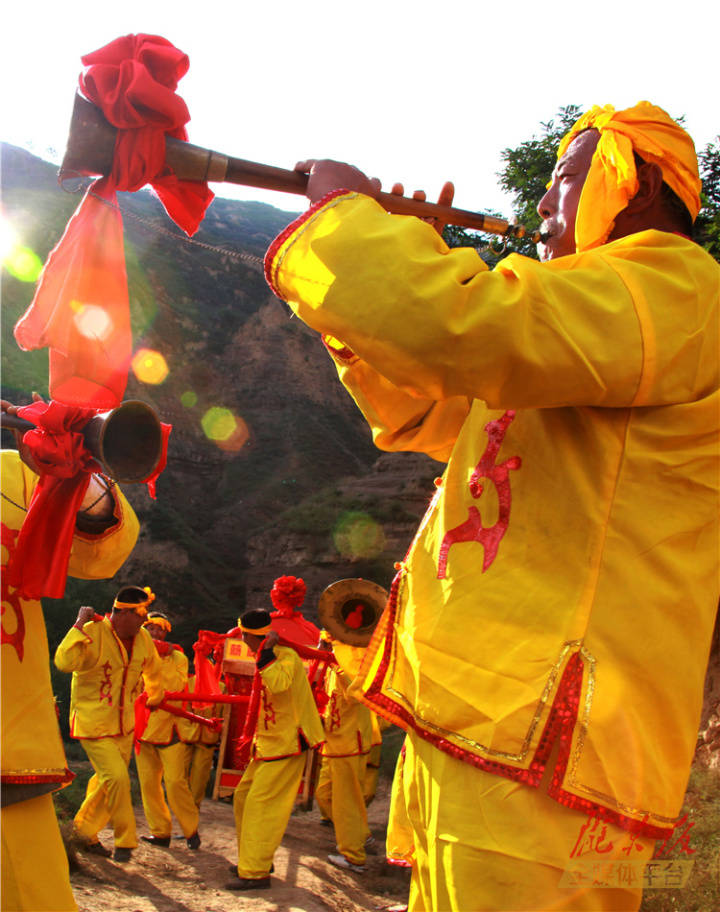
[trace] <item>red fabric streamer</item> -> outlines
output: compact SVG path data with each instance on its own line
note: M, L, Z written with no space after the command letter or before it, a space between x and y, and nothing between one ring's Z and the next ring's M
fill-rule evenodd
M17 589L23 597L33 599L42 597L61 598L64 594L68 563L75 527L76 515L87 490L91 473L98 470L98 466L91 453L86 449L80 429L97 413L94 409L71 407L58 402L37 402L18 410L18 416L34 423L38 426L24 434L23 444L41 472L29 506L27 515L19 533L15 550L7 567L8 583Z
M188 57L161 37L130 34L82 58L88 69L80 78L80 86L89 99L99 107L118 131L111 176L93 183L44 268L33 302L15 327L15 337L22 350L50 347L50 396L68 404L112 408L119 403L124 392L132 348L121 216L117 207L116 190L133 191L150 182L172 219L189 234L194 234L213 196L206 183L180 181L164 166L165 134L186 140L187 105L174 91L188 67Z
M156 499L156 482L159 476L166 467L167 459L167 451L169 436L172 430L172 425L160 422L161 436L161 452L156 466L152 473L141 481L147 485L149 495L152 499Z
M199 630L198 635L198 640L193 646L195 658L194 662L195 676L194 693L220 693L219 675L221 671L221 659L217 666L210 662L209 657L215 650L219 643L224 641L224 635L209 631ZM214 703L204 703L204 707L208 708Z
M89 191L68 224L62 237L48 257L32 303L16 325L14 333L19 347L26 351L49 346L50 395L61 402L107 410L117 406L124 395L132 349L132 344L121 216L119 210L107 203L115 196L104 181L99 181Z

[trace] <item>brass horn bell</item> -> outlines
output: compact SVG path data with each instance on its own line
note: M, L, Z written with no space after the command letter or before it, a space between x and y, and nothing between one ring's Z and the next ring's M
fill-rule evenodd
M102 466L105 473L118 482L131 483L142 481L152 474L160 459L162 451L162 432L159 420L154 410L144 402L137 400L126 400L115 409L100 414L91 419L82 431L86 446Z
M124 483L135 483L147 479L157 467L162 453L162 429L157 414L148 404L138 400L127 400L114 409L95 415L82 429L85 445L100 465L103 472L116 481ZM2 413L1 424L5 427L23 432L33 429L35 425L31 422L13 415Z
M348 578L336 582L328 586L321 594L318 605L318 618L320 623L334 639L352 646L366 647L381 616L388 598L388 592L377 584L361 578Z

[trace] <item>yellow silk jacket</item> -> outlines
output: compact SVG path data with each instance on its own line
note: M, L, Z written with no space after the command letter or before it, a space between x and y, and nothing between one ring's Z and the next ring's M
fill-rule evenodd
M262 687L257 725L253 743L253 755L260 760L270 760L299 754L302 750L299 736L303 736L309 747L315 747L324 741L322 725L312 694L305 669L299 656L291 647L275 646L274 650L276 658L260 670L261 683Z
M190 741L191 725L189 721L160 709L151 713L141 741L158 745L166 745L175 740ZM189 664L187 658L181 650L173 648L166 656L159 656L163 692L173 692L185 690L187 685ZM179 709L183 704L176 703Z
M490 272L472 248L449 249L437 233L418 219L388 215L368 197L343 191L307 212L275 240L266 257L266 274L273 288L309 326L326 335L341 379L363 412L380 449L420 451L448 464L400 571L363 666L364 699L373 709L466 762L537 786L554 740L567 733L550 792L557 799L650 835L667 835L680 809L695 745L706 665L718 599L719 364L718 347L720 267L707 253L684 237L648 230L586 252L542 263L511 254Z
M326 690L329 698L323 716L326 741L321 750L322 755L328 757L342 757L366 754L370 751L373 736L371 714L369 708L348 692L353 679L348 674L337 668L331 667L327 671Z
M144 689L148 694L148 706L153 706L160 702L164 693L160 660L151 636L143 627L139 630L134 640L130 656L114 630L108 617L85 623L81 629L71 628L59 645L55 654L55 663L59 670L73 674L71 690L70 729L72 737L92 739L122 735L134 731L134 701Z
M2 652L0 664L2 672L2 783L7 784L63 783L73 777L67 770L50 678L50 657L41 601L20 598L16 590L7 584L3 572L2 591ZM81 579L112 578L130 553L137 538L139 526L134 513L118 488L114 487L116 524L102 535L88 535L76 531L68 568L69 575ZM13 550L38 478L20 459L16 450L2 450L2 565L4 569Z

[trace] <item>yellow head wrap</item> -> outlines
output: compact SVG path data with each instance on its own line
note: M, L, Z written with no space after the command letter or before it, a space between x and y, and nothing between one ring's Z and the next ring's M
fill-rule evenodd
M692 139L664 110L646 101L642 101L630 108L617 112L612 105L595 106L578 120L560 142L557 159L562 157L572 141L581 131L592 128L599 130L600 136L580 198L575 227L576 248L578 252L604 244L614 226L615 218L639 190L633 151L645 160L660 165L664 180L682 201L694 220L701 206L697 158Z
M168 619L157 613L152 612L147 614L147 619L144 623L143 626L147 627L149 625L155 625L169 633L172 631L172 627Z
M243 625L241 620L242 619L238 618L238 626L242 632L258 636L265 636L270 632L272 628L270 624L259 628L254 628L248 627Z
M147 594L147 598L143 601L138 603L123 602L115 598L112 608L120 610L132 610L141 617L147 616L147 606L151 604L156 598L155 594L151 591L150 587L143 587L143 591Z

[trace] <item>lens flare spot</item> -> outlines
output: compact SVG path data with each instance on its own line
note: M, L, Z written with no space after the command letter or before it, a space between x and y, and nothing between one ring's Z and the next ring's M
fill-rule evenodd
M192 391L185 391L180 398L181 404L186 408L192 408L196 405L198 401L198 397L196 393Z
M107 339L112 332L113 326L111 318L103 308L96 305L87 305L73 299L70 303L70 308L75 313L74 322L79 332L88 338L102 340Z
M382 528L370 515L360 512L352 512L342 515L333 533L333 540L338 551L343 557L353 559L375 557L383 551L385 546L385 536Z
M205 435L224 451L233 452L240 450L247 440L249 435L249 430L244 420L239 416L234 415L230 410L222 407L212 407L206 412L201 420L201 424Z
M131 366L135 375L140 382L156 385L163 383L169 373L169 369L166 360L162 354L153 350L144 348L138 350L132 359Z
M3 257L3 265L8 272L20 281L27 282L36 282L40 275L42 270L42 261L30 248L17 244L12 244Z

